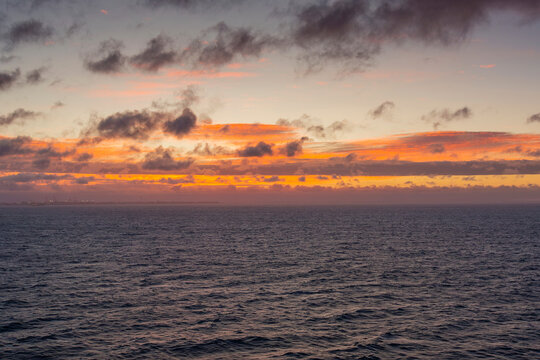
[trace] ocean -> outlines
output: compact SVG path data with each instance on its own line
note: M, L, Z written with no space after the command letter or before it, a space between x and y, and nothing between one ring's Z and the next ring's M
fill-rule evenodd
M467 359L540 359L540 206L400 206L250 207L154 205L68 205L64 206L0 206L0 359Z

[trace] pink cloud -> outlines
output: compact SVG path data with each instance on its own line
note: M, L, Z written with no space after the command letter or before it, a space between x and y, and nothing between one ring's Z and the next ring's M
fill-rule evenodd
M179 84L171 84L156 82L133 82L129 84L133 87L134 90L141 90L160 89L168 89L177 88Z
M104 9L101 9L100 12L106 15L108 14L108 11Z
M165 89L174 89L179 87L178 83L155 82L149 81L131 81L125 84L124 88L118 89L112 89L107 87L94 89L90 90L88 94L91 97L121 97L121 98L157 95L161 94Z
M101 89L97 89L89 92L90 97L124 97L122 98L130 97L147 96L160 94L161 92L157 90L153 89L137 89L123 90Z
M483 65L479 65L480 68L487 68L485 69L493 68L497 65L495 64L487 64Z
M232 64L228 64L227 67L231 69L239 69L245 66L245 64L239 63L230 63Z

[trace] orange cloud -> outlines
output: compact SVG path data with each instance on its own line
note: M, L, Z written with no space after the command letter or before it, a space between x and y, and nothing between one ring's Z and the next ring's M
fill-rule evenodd
M433 132L398 135L392 137L352 142L316 142L302 141L303 152L294 152L289 158L283 150L289 139L299 139L296 129L286 126L262 124L207 124L199 126L183 140L198 140L203 142L181 152L173 147L170 151L174 156L166 160L170 163L189 160L185 167L149 167L144 165L148 155L155 151L155 145L143 143L135 147L132 141L105 140L78 144L79 139L68 139L53 141L25 138L23 142L12 142L18 138L0 137L0 168L23 172L36 171L48 171L52 173L128 174L144 174L149 177L187 175L198 176L221 176L220 184L239 186L242 182L229 180L233 177L256 176L251 181L263 186L282 184L293 185L300 181L304 187L318 184L348 186L348 182L340 181L341 177L361 176L393 178L393 185L406 186L400 179L425 175L475 177L479 184L492 184L485 176L499 176L515 174L526 177L540 172L540 134L514 134L498 132ZM255 146L262 141L273 149L259 155L241 156L240 150ZM50 160L38 167L35 162L45 158ZM410 180L412 185L422 183ZM304 176L303 180L295 179Z
M325 157L330 157L345 153L353 153L362 158L373 160L382 160L397 157L401 160L422 161L444 160L448 161L467 160L491 158L502 159L534 158L534 151L540 150L540 135L528 134L515 134L500 132L469 132L441 131L398 135L388 138L350 142L342 142L307 144L306 148L315 150ZM511 151L517 146L521 146L521 151Z
M195 139L199 140L208 139L224 140L236 143L241 143L253 141L282 142L297 137L295 129L286 126L267 124L206 124L196 128L189 136L190 139Z
M540 202L540 175L523 176L431 177L365 177L359 176L334 178L322 176L183 176L170 175L164 176L133 174L93 174L0 172L0 199L14 198L25 199L35 197L38 193L40 199L49 197L61 201L71 200L96 201L133 201L136 193L136 201L203 201L233 203L332 203L376 203L469 202Z

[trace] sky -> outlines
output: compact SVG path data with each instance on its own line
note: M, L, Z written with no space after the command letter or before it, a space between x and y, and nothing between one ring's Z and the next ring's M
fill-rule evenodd
M120 0L116 1L36 0L0 0L0 202L41 201L141 201L212 202L247 204L505 203L540 203L540 0L334 0L275 1L221 0Z

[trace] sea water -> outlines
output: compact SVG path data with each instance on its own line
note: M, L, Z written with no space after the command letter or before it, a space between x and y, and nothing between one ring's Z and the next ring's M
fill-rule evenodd
M0 359L120 358L125 359L363 359L430 358L445 359L482 358L540 359L540 206L446 206L252 207L143 205L137 206L71 206L6 206L0 208Z

